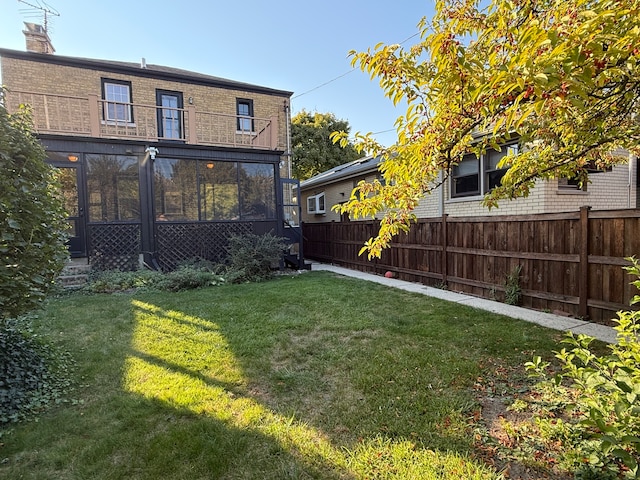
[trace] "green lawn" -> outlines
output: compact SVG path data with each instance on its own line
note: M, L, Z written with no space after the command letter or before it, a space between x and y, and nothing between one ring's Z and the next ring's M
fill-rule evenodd
M32 421L10 426L0 437L0 478L13 479L391 479L495 479L499 474L474 456L474 421L479 413L473 387L480 377L492 376L494 368L512 368L530 360L534 352L549 359L561 334L482 311L325 272L313 272L255 284L230 285L180 293L149 293L98 295L72 295L51 300L36 322L36 329L76 358L75 387L68 400Z

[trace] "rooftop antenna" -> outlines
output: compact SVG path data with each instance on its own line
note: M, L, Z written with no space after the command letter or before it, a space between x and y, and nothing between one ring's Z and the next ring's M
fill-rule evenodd
M31 2L24 0L19 0L17 1L32 8L24 8L19 11L25 15L32 18L37 17L38 19L42 18L42 25L45 33L48 34L50 30L49 19L50 16L60 16L60 13L54 8L41 0L31 0Z

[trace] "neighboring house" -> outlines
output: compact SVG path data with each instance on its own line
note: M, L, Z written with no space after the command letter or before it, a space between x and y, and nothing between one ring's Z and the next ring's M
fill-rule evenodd
M243 83L164 66L113 61L57 56L45 31L37 25L26 24L27 52L0 49L2 82L6 90L5 106L11 113L24 103L32 109L36 133L47 151L47 161L60 169L71 229L69 244L72 257L86 257L90 263L105 268L134 269L141 262L166 271L185 261L195 258L217 261L224 258L229 235L272 232L281 236L291 235L299 216L295 202L296 181L288 180L289 112L291 92Z
M479 158L474 155L467 156L451 173L450 178L423 199L414 212L418 218L432 218L445 214L455 217L468 216L517 215L576 211L582 206L590 206L593 210L640 208L640 184L637 158L631 156L627 164L617 165L606 171L590 173L591 182L582 190L575 184L565 179L538 182L527 198L500 201L499 207L489 210L482 205L482 198L489 190L499 183L506 170L497 169L498 160L512 148L518 148L516 143L504 146L500 152L491 151ZM378 170L379 158L367 157L339 166L301 182L302 221L312 223L347 220L332 210L333 206L347 201L354 187L362 180L370 181L382 177Z
M381 174L378 170L380 158L368 156L338 166L305 180L300 183L302 213L302 220L309 223L348 220L347 217L332 210L332 206L347 202L354 188L361 180L372 181L376 178L381 178Z

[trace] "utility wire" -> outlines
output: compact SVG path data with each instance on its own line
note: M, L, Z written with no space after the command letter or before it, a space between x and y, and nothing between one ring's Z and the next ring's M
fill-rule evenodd
M344 77L349 74L356 70L356 67L353 67L352 69L334 78L315 87L311 89L294 96L291 98L292 100L300 97L317 90ZM400 44L401 45L421 34L418 32L403 40ZM377 133L383 133L382 131Z

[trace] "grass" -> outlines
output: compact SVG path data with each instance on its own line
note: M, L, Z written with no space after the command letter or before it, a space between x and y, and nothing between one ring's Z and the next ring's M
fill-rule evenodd
M72 295L50 300L34 326L58 347L70 351L77 362L75 385L67 401L42 414L37 420L12 425L0 434L0 478L23 479L414 479L496 479L499 473L474 455L474 418L478 410L473 386L491 364L511 368L530 360L533 353L549 358L561 335L539 327L482 311L325 272L315 272L254 284L228 285L178 293Z

